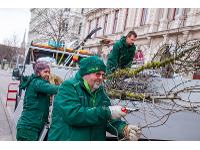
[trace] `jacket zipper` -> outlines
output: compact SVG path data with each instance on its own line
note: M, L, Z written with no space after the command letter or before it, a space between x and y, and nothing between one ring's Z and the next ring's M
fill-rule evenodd
M93 107L95 107L95 101L97 92L99 92L99 91L104 89L102 88L100 88L102 89L98 89L94 94L94 95L93 99L94 97L93 102Z

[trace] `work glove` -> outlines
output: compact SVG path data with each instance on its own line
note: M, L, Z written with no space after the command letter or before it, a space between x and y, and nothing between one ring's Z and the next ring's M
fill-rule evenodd
M123 107L116 105L114 106L108 106L111 112L111 119L116 120L122 117L124 117L128 114L122 111Z
M138 141L138 140L140 137L142 133L142 128L141 130L138 126L134 125L127 125L126 129L124 131L124 136L128 138L129 140L134 141Z

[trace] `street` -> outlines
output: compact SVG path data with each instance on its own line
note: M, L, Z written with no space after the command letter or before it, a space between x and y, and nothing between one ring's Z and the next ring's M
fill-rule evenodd
M11 132L12 126L12 119L14 111L15 101L9 101L7 102L7 106L6 108L6 103L8 87L9 83L19 83L19 81L13 81L12 78L12 73L11 71L7 71L0 69L0 82L1 80L0 87L0 141L13 141L12 134L12 130ZM15 93L11 93L8 95L10 99L15 97ZM15 89L18 87L16 86L10 86L10 89Z

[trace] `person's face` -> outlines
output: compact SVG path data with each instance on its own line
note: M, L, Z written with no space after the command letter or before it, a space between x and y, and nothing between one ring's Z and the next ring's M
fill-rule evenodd
M97 72L91 73L85 76L88 76L85 78L83 78L87 81L90 88L92 92L97 89L99 88L103 81L104 75L105 77L105 72L104 71L101 71Z
M129 38L127 35L126 42L128 46L132 46L136 40L136 39L134 35L133 35Z
M41 73L37 75L39 76L47 81L48 81L50 73L50 69L48 68L45 69L40 72Z

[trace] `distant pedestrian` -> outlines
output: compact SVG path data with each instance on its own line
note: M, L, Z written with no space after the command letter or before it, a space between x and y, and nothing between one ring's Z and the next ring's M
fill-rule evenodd
M38 135L47 119L48 119L49 111L50 95L57 93L59 86L51 84L47 82L49 78L50 70L49 66L46 63L39 61L33 65L34 73L36 73L31 75L33 76L28 76L22 77L22 81L19 86L20 89L22 89L26 90L23 102L23 111L22 111L20 119L18 120L17 127L16 126L17 132L16 137L18 141L37 141L38 137Z

